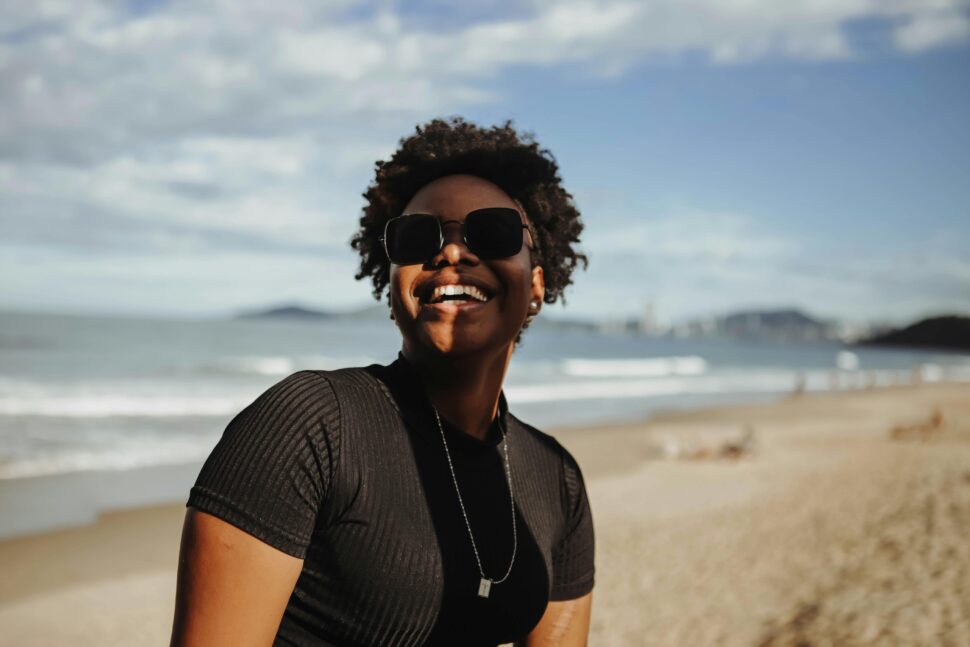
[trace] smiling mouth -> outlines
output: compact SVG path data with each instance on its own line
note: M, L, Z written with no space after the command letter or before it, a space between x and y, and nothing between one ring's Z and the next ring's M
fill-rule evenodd
M454 284L435 287L430 294L425 298L420 299L422 305L434 305L452 302L457 304L466 303L485 303L489 301L491 297L478 287L469 285Z

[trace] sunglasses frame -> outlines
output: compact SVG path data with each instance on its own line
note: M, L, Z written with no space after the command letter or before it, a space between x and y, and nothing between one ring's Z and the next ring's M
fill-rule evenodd
M522 246L526 246L531 250L534 246L525 244L525 239L523 238L519 248L515 253L506 256L494 257L481 257L469 243L467 237L466 223L469 216L479 212L501 210L515 213L520 221L521 227L529 232L530 238L534 238L529 224L521 222L521 214L515 209L508 207L486 207L468 212L465 216L465 220L450 219L446 220L441 216L423 213L405 214L391 218L385 223L383 235L379 238L389 262L398 265L410 265L417 264L422 261L411 263L396 263L391 257L387 243L387 233L391 224L405 218L410 218L419 216L432 218L437 222L439 239L436 250L432 256L440 252L444 245L444 226L450 224L457 224L461 227L462 241L467 248L483 260L495 260L512 257L520 251Z

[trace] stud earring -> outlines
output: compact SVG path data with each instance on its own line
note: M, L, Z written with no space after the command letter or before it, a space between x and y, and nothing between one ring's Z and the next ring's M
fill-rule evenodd
M530 302L527 318L526 316L526 325L530 324L535 317L539 312L540 307L540 303L537 299Z

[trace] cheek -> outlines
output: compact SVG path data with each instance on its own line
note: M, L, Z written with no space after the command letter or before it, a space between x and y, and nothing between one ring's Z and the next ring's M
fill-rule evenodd
M502 273L509 292L509 296L513 298L516 308L520 307L525 311L531 298L532 278L531 265L527 256L523 258L510 259L509 263L502 268Z
M391 312L400 327L401 322L407 320L413 316L412 308L407 297L408 293L407 286L409 285L407 271L403 272L398 269L392 269L389 278L389 284L390 308Z
M392 266L389 277L389 286L391 299L392 303L402 301L409 293L408 285L410 285L411 281L407 267L402 268L399 266Z

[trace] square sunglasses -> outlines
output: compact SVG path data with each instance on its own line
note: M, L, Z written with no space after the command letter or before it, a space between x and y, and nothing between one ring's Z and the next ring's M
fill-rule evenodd
M519 253L523 245L523 229L528 229L517 210L511 208L495 207L475 210L468 213L464 221L445 220L439 216L424 214L410 214L391 218L385 225L384 235L380 239L390 262L399 265L423 263L440 252L444 244L444 225L456 223L462 227L462 241L480 260L492 260L510 257Z

